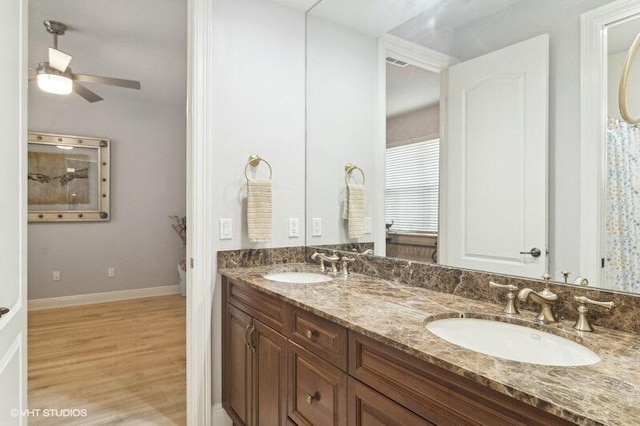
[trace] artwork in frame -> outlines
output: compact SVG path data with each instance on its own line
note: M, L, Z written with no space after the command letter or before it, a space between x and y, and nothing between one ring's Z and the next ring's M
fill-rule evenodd
M31 222L110 221L110 143L109 139L71 136L35 132L28 135L28 173L27 177L28 193L28 218Z

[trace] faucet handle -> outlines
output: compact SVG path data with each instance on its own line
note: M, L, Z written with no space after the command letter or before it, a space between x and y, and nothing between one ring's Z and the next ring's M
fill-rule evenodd
M585 305L594 305L602 307L609 309L613 308L615 305L613 301L607 302L596 301L588 298L584 296L574 296L574 300L580 303L577 309L579 317L574 326L575 330L592 332L594 330L588 320L587 313L589 312L589 308Z
M514 315L520 314L516 307L514 302L516 297L514 293L518 288L517 286L510 284L500 284L490 280L489 285L490 288L498 288L508 290L507 297L507 303L503 311L505 314Z
M349 274L348 268L348 264L351 263L355 262L356 259L354 257L342 256L341 259L342 268L342 272L345 276Z

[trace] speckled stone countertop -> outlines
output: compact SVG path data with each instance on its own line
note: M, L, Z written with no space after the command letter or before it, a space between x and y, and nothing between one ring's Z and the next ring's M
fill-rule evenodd
M319 266L308 264L279 265L226 269L220 271L223 275L240 280L250 286L365 335L500 392L580 425L640 425L640 336L597 327L595 333L581 333L574 330L570 322L562 322L545 327L532 322L535 313L524 312L514 319L501 314L503 306L473 300L358 274L352 274L347 277L339 276L329 282L316 284L289 284L270 281L262 277L267 272L298 271L319 272ZM431 320L462 315L513 322L542 329L579 342L595 351L603 359L594 365L577 367L560 367L533 365L492 357L457 346L439 338L426 329L425 324Z

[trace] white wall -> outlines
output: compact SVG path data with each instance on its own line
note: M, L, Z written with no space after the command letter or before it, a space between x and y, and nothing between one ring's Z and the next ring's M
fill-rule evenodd
M29 223L29 298L34 299L172 285L178 284L177 261L185 256L183 244L173 230L168 215L185 215L186 142L185 135L185 110L183 105L145 103L143 95L137 103L129 97L125 100L119 99L114 91L101 102L90 104L78 96L61 97L44 93L31 84L29 96L29 130L70 135L103 137L111 139L111 218L109 222ZM116 267L116 277L107 279L107 267ZM52 270L61 270L61 281L52 281Z
M381 195L381 188L374 192L374 176L378 171L374 167L374 151L377 105L377 84L378 54L376 38L360 34L354 31L314 16L309 16L307 34L307 218L307 241L309 245L332 244L373 240L372 235L366 235L358 239L348 239L346 221L342 219L342 206L345 184L344 167L346 163L351 163L361 168L366 175L365 187L366 207L366 216L373 216L374 198ZM311 218L322 218L322 237L312 237ZM352 182L360 182L361 177L356 170Z
M265 0L214 0L213 75L213 135L211 146L216 158L213 164L213 219L215 223L212 238L214 251L245 248L304 246L305 188L305 44L305 14ZM273 169L273 236L269 243L249 243L246 230L246 182L243 171L250 154L257 154L269 161ZM218 277L216 286L212 320L213 376L213 405L221 402L221 374L220 285ZM231 218L233 222L233 239L220 241L217 225L220 218ZM300 238L288 238L288 220L292 216L300 219ZM257 172L263 177L266 167L261 164Z

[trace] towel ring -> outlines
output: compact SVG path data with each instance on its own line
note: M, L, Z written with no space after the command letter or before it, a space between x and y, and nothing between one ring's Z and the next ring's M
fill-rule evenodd
M350 163L346 163L348 164L345 164L345 183L348 184L348 178L354 170L359 170L362 175L363 182L361 183L364 185L366 179L364 171L360 168Z
M252 154L249 158L244 171L245 177L249 182L249 178L247 174L247 170L250 166L254 167L258 166L260 162L263 162L268 166L269 170L269 180L271 180L272 176L272 168L269 162L266 160L255 154Z
M630 116L627 106L627 84L632 64L640 44L640 34L638 34L628 51L624 65L619 87L619 106L620 112L625 121L630 124L640 124L640 117L634 118Z

